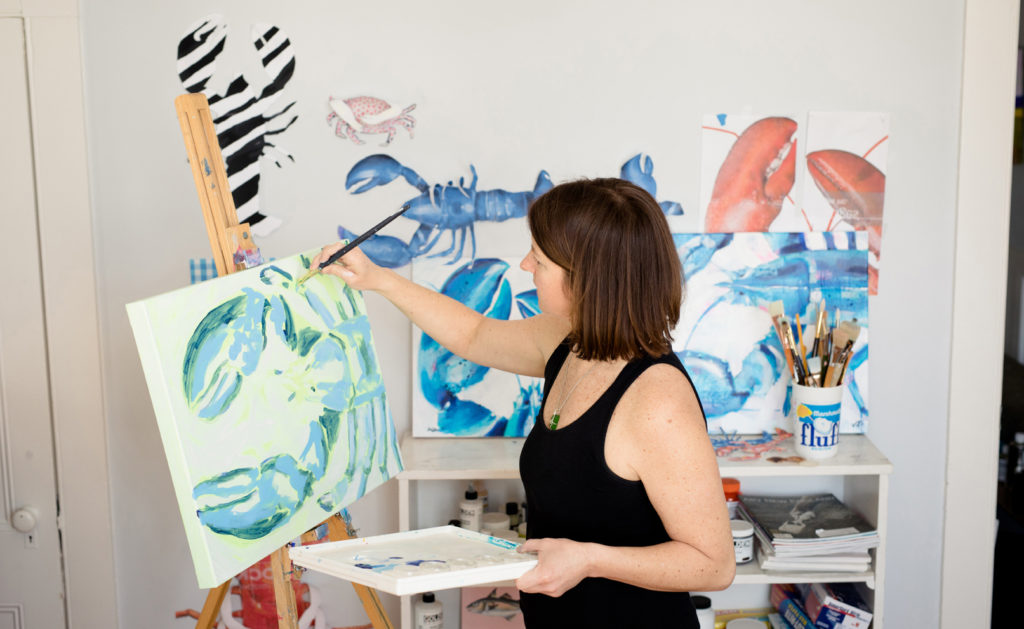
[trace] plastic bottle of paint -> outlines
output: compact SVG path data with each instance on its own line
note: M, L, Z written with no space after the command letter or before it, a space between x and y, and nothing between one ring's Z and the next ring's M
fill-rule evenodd
M752 560L753 556L753 537L754 533L753 526L745 520L740 519L730 521L734 545L735 561L738 564L746 563Z
M696 610L699 625L699 629L714 629L715 619L715 615L710 598L702 595L692 595L691 601Z
M730 520L738 519L738 511L740 488L740 483L738 479L732 478L721 478Z
M478 497L476 490L471 484L465 493L464 500L460 501L459 506L459 517L462 528L480 532L483 509L483 504Z
M507 502L505 508L505 512L509 519L509 528L516 529L520 521L520 517L518 503L514 502Z
M435 596L433 592L425 592L419 599L415 601L414 608L414 625L415 629L443 629L443 607L441 602L435 600Z

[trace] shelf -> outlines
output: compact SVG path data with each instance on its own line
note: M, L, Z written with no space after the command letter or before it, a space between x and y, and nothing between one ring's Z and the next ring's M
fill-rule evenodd
M402 438L400 446L405 469L396 476L403 480L511 479L519 479L519 455L525 438L414 438L407 434Z
M831 458L818 461L806 460L799 462L773 462L767 459L774 457L784 457L796 453L792 448L792 437L783 442L786 451L771 453L753 461L732 461L724 457L717 458L722 475L751 477L758 476L770 477L791 476L855 476L888 475L893 471L893 465L864 434L841 434L837 453Z
M740 478L819 477L843 477L843 499L877 527L881 544L875 551L871 570L859 573L792 571L762 571L756 562L739 565L733 583L737 585L765 585L774 583L863 582L874 591L870 601L875 609L873 628L883 628L886 526L889 476L893 470L893 464L863 434L842 434L837 454L831 459L772 462L772 458L783 459L795 455L791 439L782 442L782 451L766 453L752 460L736 461L723 456L717 459L721 475ZM519 457L525 438L415 438L406 433L401 440L400 446L405 468L397 476L399 488L399 530L409 530L415 522L411 508L413 481L493 479L519 479ZM412 598L402 597L401 627L411 627Z
M414 438L407 434L401 439L401 448L405 469L397 476L402 480L519 479L519 455L525 438ZM788 456L787 452L774 452L752 461L731 461L724 457L717 459L722 476L747 477L823 476L865 476L890 474L894 466L863 434L845 434L840 436L838 452L834 457L820 461L774 462L767 460L774 456Z
M859 573L839 572L795 571L763 571L755 560L744 564L736 565L736 574L733 585L787 583L840 582L865 582L869 588L874 589L875 579L875 573L871 570Z

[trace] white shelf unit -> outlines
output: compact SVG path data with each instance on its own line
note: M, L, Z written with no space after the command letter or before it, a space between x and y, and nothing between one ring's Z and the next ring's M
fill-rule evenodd
M863 435L845 434L840 436L838 453L833 457L822 461L774 462L767 460L776 455L783 457L787 453L771 453L757 460L735 461L719 458L721 476L742 479L764 478L829 477L842 479L842 501L859 512L878 530L879 546L873 551L874 557L871 570L863 573L847 573L763 571L753 562L737 566L735 585L812 582L864 582L874 593L872 604L874 610L873 629L883 629L884 574L887 531L887 506L892 463ZM524 439L500 439L414 438L406 434L400 443L405 468L397 477L399 484L399 526L401 531L412 530L411 491L413 481L492 479L519 479L518 462ZM412 629L411 597L401 597L401 629ZM415 529L444 523L417 523Z

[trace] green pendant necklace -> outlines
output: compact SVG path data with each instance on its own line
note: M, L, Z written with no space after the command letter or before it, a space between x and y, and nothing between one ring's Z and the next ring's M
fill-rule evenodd
M598 363L596 362L581 375L573 385L563 396L559 404L552 415L549 426L550 430L556 430L560 417L561 411L569 397L586 376L594 369ZM570 360L574 357L574 353L569 355ZM568 364L566 367L566 374L568 374Z

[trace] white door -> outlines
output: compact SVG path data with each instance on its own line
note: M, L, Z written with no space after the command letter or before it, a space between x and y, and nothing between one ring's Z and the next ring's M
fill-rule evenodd
M66 627L62 560L59 536L53 437L47 367L30 123L23 20L19 18L0 18L0 107L0 245L0 274L4 279L4 288L0 295L0 511L0 629L57 629Z

